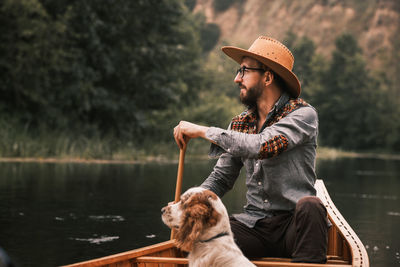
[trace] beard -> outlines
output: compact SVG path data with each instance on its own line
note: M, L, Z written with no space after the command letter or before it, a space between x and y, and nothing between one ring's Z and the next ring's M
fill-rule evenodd
M239 86L240 89L244 89L246 91L244 92L240 91L240 99L241 103L249 108L249 109L257 106L257 101L262 94L263 90L263 89L260 84L258 84L255 86L247 89L247 88L240 83Z

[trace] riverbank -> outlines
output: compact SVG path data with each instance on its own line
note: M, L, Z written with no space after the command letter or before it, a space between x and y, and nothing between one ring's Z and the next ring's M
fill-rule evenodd
M179 152L176 148L176 152L170 151L167 153L162 153L156 156L154 155L149 155L145 156L143 151L139 156L135 156L127 154L118 156L110 159L96 158L72 157L62 156L64 157L0 157L0 162L27 162L50 163L65 163L88 164L141 164L150 162L169 163L178 163ZM341 158L368 158L392 160L400 160L400 154L392 154L368 152L360 152L344 151L339 149L323 147L317 148L317 158L324 160L333 160ZM190 161L193 160L205 160L209 159L204 148L199 150L196 145L194 149L189 149L186 154L186 159Z
M338 149L325 147L321 147L317 149L317 158L322 159L331 159L333 160L339 158L370 158L381 159L396 160L400 160L400 154L394 154L379 152L358 152L346 151Z

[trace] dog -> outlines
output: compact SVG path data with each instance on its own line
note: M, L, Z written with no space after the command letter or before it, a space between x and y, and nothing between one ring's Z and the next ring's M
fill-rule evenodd
M219 197L211 191L200 187L193 187L188 190L181 196L180 201L162 208L162 221L170 228L176 230L176 237L175 241L178 248L189 253L188 258L190 267L202 267L207 266L220 267L239 266L243 267L250 266L255 266L244 256L239 248L235 243L231 229L228 214L226 209Z

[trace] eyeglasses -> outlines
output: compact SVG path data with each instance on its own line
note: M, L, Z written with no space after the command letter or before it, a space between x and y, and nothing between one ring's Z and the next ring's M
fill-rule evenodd
M240 68L239 68L236 73L237 76L240 73L241 76L240 77L242 80L244 76L246 71L249 70L255 70L265 72L265 70L261 68L252 68L244 66Z

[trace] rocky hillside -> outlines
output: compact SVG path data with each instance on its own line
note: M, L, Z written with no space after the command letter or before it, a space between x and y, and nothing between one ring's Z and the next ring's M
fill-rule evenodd
M207 22L218 24L221 30L221 36L220 41L247 48L258 35L267 35L283 41L288 31L293 31L298 37L306 36L316 43L318 53L329 56L335 44L335 38L343 32L350 32L356 37L366 56L373 65L378 66L391 56L394 43L400 43L396 39L399 33L400 17L400 0L303 0L299 1L283 0L236 0L224 2L231 2L226 10L217 11L213 0L197 0L195 5L194 12L204 12Z

